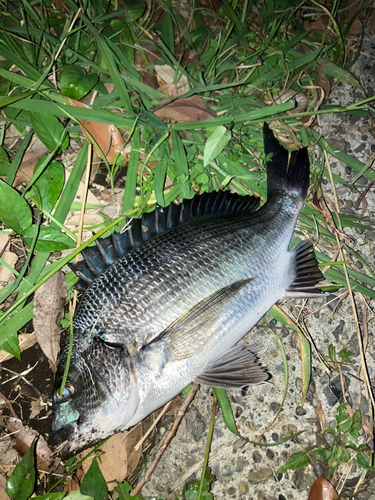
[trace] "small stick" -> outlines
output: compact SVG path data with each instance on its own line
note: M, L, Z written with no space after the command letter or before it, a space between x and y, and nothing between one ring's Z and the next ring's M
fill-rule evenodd
M164 452L171 441L175 435L178 427L188 407L194 398L199 386L194 383L191 389L177 414L176 418L170 431L168 432L162 445L156 454L152 463L145 476L143 480L139 482L135 488L131 491L130 495L135 496L150 479L152 474L161 458Z
M18 417L14 410L10 401L5 397L3 393L0 392L0 396L4 401L8 407L12 416L16 419L18 419Z

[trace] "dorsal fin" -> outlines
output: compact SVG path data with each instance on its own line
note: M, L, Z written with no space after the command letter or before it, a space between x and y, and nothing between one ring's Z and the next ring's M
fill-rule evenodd
M119 257L126 254L132 249L142 244L155 236L163 233L175 227L200 217L240 213L252 213L259 207L259 198L252 196L242 196L226 191L221 191L196 195L190 200L185 200L179 205L173 203L164 208L157 205L154 211L143 214L140 219L133 219L129 221L127 230L121 233L114 232L108 237L96 240L96 245L82 250L84 260L74 264L69 264L71 268L79 278L77 287L84 290L111 264Z

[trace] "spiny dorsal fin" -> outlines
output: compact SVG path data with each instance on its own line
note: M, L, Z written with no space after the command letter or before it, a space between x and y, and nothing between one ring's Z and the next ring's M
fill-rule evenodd
M185 200L179 205L173 203L164 208L157 205L154 211L143 214L140 219L133 219L129 221L127 230L121 233L114 232L107 238L96 240L96 246L89 247L82 251L84 260L70 266L80 279L78 283L78 288L85 289L104 271L107 266L111 264L119 257L128 253L131 249L141 245L153 237L163 233L177 226L201 217L240 213L252 213L258 208L260 199L253 196L242 196L226 191L220 191L195 195L191 200Z

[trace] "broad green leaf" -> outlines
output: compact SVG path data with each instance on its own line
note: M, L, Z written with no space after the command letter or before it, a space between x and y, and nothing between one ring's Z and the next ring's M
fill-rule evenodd
M129 495L132 489L133 489L131 485L125 480L123 483L118 483L117 487L115 487L115 491L118 493L119 499L120 500L144 500L144 497L139 493L134 496Z
M32 494L34 492L36 475L35 472L35 463L34 459L35 451L35 439L32 444L23 457L21 461L16 466L9 478L6 487L6 491L10 498L17 500L27 500Z
M74 241L70 239L67 235L58 230L54 229L50 227L41 226L39 232L38 239L35 248L36 251L49 252L54 252L59 251L65 249L70 249L75 248L76 245ZM37 230L36 223L27 229L22 235L22 238L27 245L30 245L34 237Z
M82 99L86 95L91 91L98 81L98 75L94 74L95 73L86 74L86 71L81 66L75 65L68 65L63 71L61 75L60 81L61 91L65 96L78 100Z
M356 410L352 417L353 421L353 423L352 427L348 433L348 438L351 439L357 439L359 436L359 432L362 427L360 410Z
M231 133L226 127L222 126L217 127L213 133L209 137L205 145L204 152L204 168L220 154L231 139Z
M64 500L94 500L94 497L83 494L79 491L73 491L65 497L64 496Z
M18 340L18 331L33 318L32 302L26 305L26 306L4 322L0 327L0 348L13 355L18 359L20 359L20 356Z
M183 488L182 495L183 500L198 500L198 493L200 484L200 480L196 481L192 480L187 482L186 482ZM216 478L207 470L207 472L204 478L202 494L200 498L204 500L213 500L213 496L209 491L211 484Z
M108 498L108 490L104 479L96 458L94 458L90 467L83 479L81 485L80 489L81 493L91 496L96 500L104 500Z
M48 114L44 112L30 112L30 115L32 126L36 135L51 152L55 150L58 145L63 150L67 148L69 144L69 137L66 133L63 125L56 117L51 114ZM44 102L40 100L39 105L41 110L43 110Z
M314 450L314 454L315 454L321 457L324 461L328 461L331 456L331 449L328 447L323 447L323 448L316 450Z
M176 172L177 176L176 177L180 194L180 201L186 198L191 198L193 193L189 181L189 173L186 155L182 141L180 137L177 132L172 132L172 156L174 160L175 164Z
M372 466L370 463L370 457L367 455L360 453L358 453L356 462L358 466L366 470L368 470L375 471L375 466Z
M6 226L14 231L18 234L20 234L32 225L32 215L31 210L27 203L17 191L9 186L4 181L0 180L0 218Z
M308 454L305 452L299 452L292 454L291 458L285 462L284 466L283 466L279 468L279 472L284 473L285 473L290 469L302 468L303 467L309 464L310 459L309 458Z
M42 206L45 211L50 212L54 207L64 185L65 170L62 164L57 161L52 161L45 169L41 175L37 179L33 185L38 188L40 196L42 202ZM45 157L41 157L37 163L34 170L34 174L38 173L38 170L45 160ZM29 191L26 196L27 198L31 197L32 193Z
M329 348L329 357L334 363L335 359L335 353L336 355L335 347L332 345L330 345Z
M354 87L360 87L360 84L356 78L350 73L342 68L341 68L337 66L333 63L331 62L323 71L324 74L348 83ZM327 62L326 60L325 63Z

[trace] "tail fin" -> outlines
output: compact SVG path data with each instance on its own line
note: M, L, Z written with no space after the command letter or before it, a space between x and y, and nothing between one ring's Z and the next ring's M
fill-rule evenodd
M287 150L278 142L268 124L264 123L263 131L264 139L264 150L266 155L272 153L272 157L267 163L267 198L269 199L271 195L289 191L292 189L298 191L303 201L306 197L309 185L309 175L310 167L307 148L303 148L293 152L289 155Z

